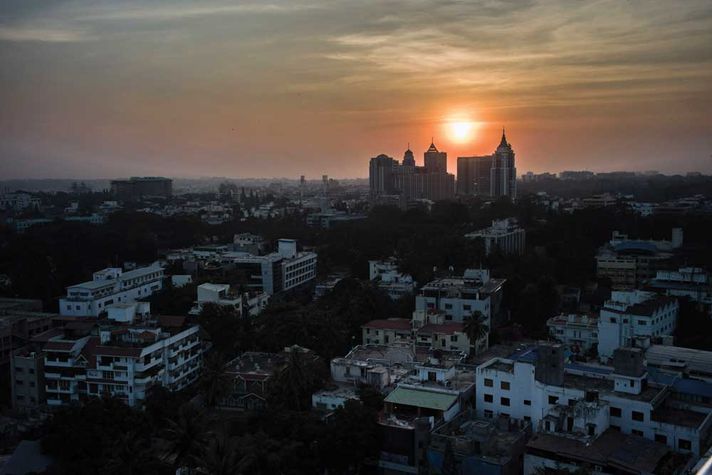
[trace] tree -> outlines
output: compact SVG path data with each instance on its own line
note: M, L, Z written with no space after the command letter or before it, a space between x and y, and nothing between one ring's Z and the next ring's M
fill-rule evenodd
M237 439L229 436L224 433L220 433L210 438L202 454L197 461L198 469L197 471L202 474L217 475L234 475L239 473L241 458Z
M205 358L199 385L205 404L209 407L214 407L228 393L232 380L230 376L225 370L225 361L221 354L214 352Z
M483 339L487 338L489 332L489 328L484 322L484 316L480 311L476 311L464 321L464 331L470 342L470 346L477 351L479 346L478 342Z
M322 386L325 378L325 369L321 360L317 358L311 351L307 352L302 347L291 347L286 366L278 373L275 380L270 387L269 402L296 411L305 410L311 407L311 395Z
M165 439L168 443L170 448L169 451L171 460L176 468L183 467L194 468L199 460L201 455L205 449L207 444L209 434L206 425L203 413L190 403L183 404L174 418L168 420L167 427L164 432Z
M330 473L359 473L365 463L376 461L381 447L381 431L377 421L378 413L356 401L350 400L345 403L344 408L338 408L333 414L323 438L319 443L324 465L328 468Z

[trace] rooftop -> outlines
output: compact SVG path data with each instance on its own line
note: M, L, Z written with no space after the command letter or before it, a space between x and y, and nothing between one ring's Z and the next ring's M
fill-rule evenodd
M437 391L425 388L418 388L398 386L385 398L385 402L400 405L425 408L434 410L445 411L457 402L458 396L456 393L450 393Z
M583 442L568 438L551 434L535 434L527 445L527 450L533 449L559 455L567 459L577 460L601 466L611 466L623 471L637 473L655 473L658 466L662 460L670 451L666 446L638 436L628 435L609 429L588 445Z

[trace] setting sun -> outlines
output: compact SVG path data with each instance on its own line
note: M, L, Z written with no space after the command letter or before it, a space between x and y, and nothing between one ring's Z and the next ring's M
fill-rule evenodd
M452 121L447 124L448 134L451 140L458 142L465 142L470 140L473 136L475 132L475 123L471 121L463 120L458 120L456 121Z

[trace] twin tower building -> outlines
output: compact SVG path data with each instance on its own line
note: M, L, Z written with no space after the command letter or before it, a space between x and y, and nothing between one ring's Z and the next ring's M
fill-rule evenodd
M401 163L389 156L382 154L370 159L369 172L370 193L373 200L396 195L408 199L428 199L434 201L453 198L456 192L460 195L475 195L494 198L506 196L512 199L516 199L516 180L515 153L507 140L503 129L501 142L493 154L481 156L457 157L457 187L454 175L447 172L447 153L439 151L433 143L424 154L424 166L416 166L413 152L408 148Z

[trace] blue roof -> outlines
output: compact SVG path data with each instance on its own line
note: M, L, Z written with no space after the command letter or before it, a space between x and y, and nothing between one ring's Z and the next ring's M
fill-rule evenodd
M705 382L705 381L689 379L677 379L673 384L674 390L681 393L705 397L712 398L712 383Z

